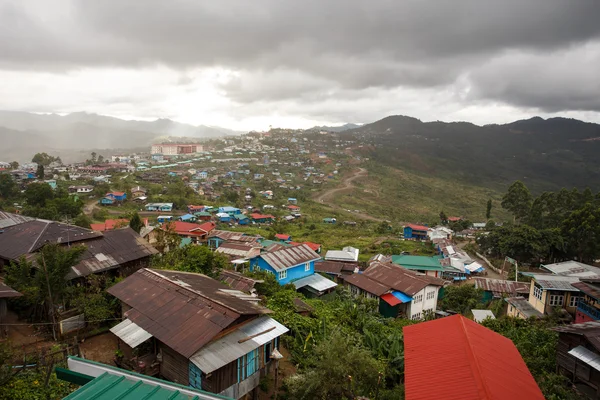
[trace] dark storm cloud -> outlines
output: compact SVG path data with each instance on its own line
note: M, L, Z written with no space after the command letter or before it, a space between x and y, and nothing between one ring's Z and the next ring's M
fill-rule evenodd
M127 1L104 1L41 2L35 7L28 2L13 1L0 4L0 68L71 69L87 66L117 66L134 67L162 64L181 70L201 66L220 66L238 71L239 77L222 86L230 98L240 102L277 101L288 99L323 98L374 88L389 90L400 86L421 88L440 87L451 84L464 75L470 78L470 97L498 100L518 105L553 110L571 109L600 110L597 99L589 95L589 84L579 78L594 72L598 66L593 58L579 63L577 76L564 80L565 68L549 68L528 58L532 54L542 54L549 63L566 51L600 39L600 2L579 0L471 1L365 1L361 0L293 1L273 0L255 1L165 1L161 0ZM508 57L510 61L495 62L498 57ZM589 51L599 52L598 47L592 46Z

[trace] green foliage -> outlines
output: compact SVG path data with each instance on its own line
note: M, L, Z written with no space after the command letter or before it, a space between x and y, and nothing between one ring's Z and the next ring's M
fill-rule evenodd
M229 265L229 261L223 254L211 251L207 246L192 245L188 245L182 248L177 247L161 256L155 257L152 262L153 268L166 269L204 274L213 277L217 277L220 270L224 269Z
M53 162L57 161L60 162L60 157L55 157L51 156L44 152L42 153L37 153L33 156L32 161L33 162L43 166L47 166Z
M483 291L481 289L477 289L474 285L464 284L459 286L449 286L444 288L444 294L442 299L439 304L442 309L454 311L465 315L469 314L471 309L484 308L482 302Z
M443 224L447 224L448 222L448 218L444 211L442 210L439 214L440 222Z
M27 370L18 374L0 389L0 400L47 400L45 399L59 400L65 397L76 388L67 382L58 379L53 371L48 382L48 387L44 385L46 372L42 370Z
M532 204L532 197L530 192L523 182L519 181L515 181L509 188L507 193L503 196L501 206L509 211L514 215L515 219L520 221L528 215Z
M92 220L86 215L82 213L73 219L72 223L77 226L78 226L89 229L92 222Z
M45 170L43 165L39 164L37 167L36 172L36 177L39 179L44 179L45 175Z
M47 183L41 182L35 182L28 185L25 191L24 195L28 205L34 207L44 207L48 201L54 199L54 193L51 187Z
M488 199L486 206L486 218L488 221L491 217L492 205L492 200L490 199Z
M0 198L8 199L12 198L18 194L18 188L16 184L11 175L2 173L0 175Z
M69 296L71 298L70 305L76 308L85 315L86 321L96 321L94 325L100 325L102 321L118 317L121 311L120 302L114 297L106 292L106 289L116 283L119 279L114 279L101 275L90 275L86 280L85 286L80 286L73 288Z
M138 233L139 233L142 227L143 227L143 223L138 213L134 212L133 216L131 217L129 225L132 229Z

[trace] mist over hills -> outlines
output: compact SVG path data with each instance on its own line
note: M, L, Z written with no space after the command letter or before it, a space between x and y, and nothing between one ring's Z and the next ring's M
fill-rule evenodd
M544 119L539 117L507 123L480 126L465 122L423 122L415 118L404 116L391 116L346 132L342 135L354 135L359 141L373 145L364 149L365 153L385 164L396 167L406 168L431 175L447 176L486 187L504 187L509 183L519 178L535 191L552 190L563 187L572 187L600 189L600 125L567 118L554 118Z
M167 119L159 119L152 121L125 120L107 116L78 112L63 116L56 114L37 114L24 112L0 111L0 135L3 144L0 148L0 160L28 161L35 152L44 151L60 154L64 161L68 161L73 151L90 151L96 149L123 149L146 148L161 137L173 136L203 139L240 134L237 132L223 128L203 125L195 126L181 123Z

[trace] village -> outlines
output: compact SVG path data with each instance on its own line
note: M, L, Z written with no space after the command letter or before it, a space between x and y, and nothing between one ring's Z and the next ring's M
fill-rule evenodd
M600 393L599 348L595 339L600 333L600 268L573 260L530 267L508 257L500 265L478 252L474 244L492 228L485 222L471 222L464 216L451 216L434 220L397 221L365 210L342 209L333 202L335 191L357 189L352 178L362 170L361 146L332 132L271 131L198 143L154 143L147 153L100 155L93 153L88 161L65 165L59 160L19 165L0 163L1 173L27 195L31 187L46 185L56 198L66 198L80 207L71 217L58 211L53 219L43 207L32 217L29 201L16 201L0 213L0 267L5 280L0 285L0 320L6 344L17 343L21 359L28 353L62 382L79 386L64 399L116 398L129 391L139 398L153 390L180 396L168 398L238 399L293 398L294 376L304 368L297 350L318 349L317 333L323 309L349 304L370 310L368 315L382 327L403 321L403 372L398 376L386 376L371 389L397 399L396 385L403 384L404 399L444 398L450 393L493 391L505 398L543 399L542 391L513 342L485 326L492 320L509 317L526 321L556 318L562 323L551 332L558 332L557 370L591 398ZM423 384L435 359L428 355L433 348L448 365L459 365L470 374L444 366L445 383ZM85 299L88 292L117 311L102 313ZM355 399L353 385L341 383L338 395ZM28 279L46 281L33 298ZM59 346L59 360L48 361L49 348ZM465 293L474 293L473 301L451 303ZM299 321L310 321L317 329L306 332ZM499 369L507 372L499 381L495 371ZM22 301L37 298L38 305ZM82 292L72 299L70 291ZM278 302L287 295L290 302Z

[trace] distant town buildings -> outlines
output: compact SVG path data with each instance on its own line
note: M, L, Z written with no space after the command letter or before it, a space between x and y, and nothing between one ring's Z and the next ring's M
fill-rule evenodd
M203 145L199 144L183 143L164 143L162 144L156 144L152 145L151 152L152 154L167 155L178 155L191 154L198 153L203 151Z

